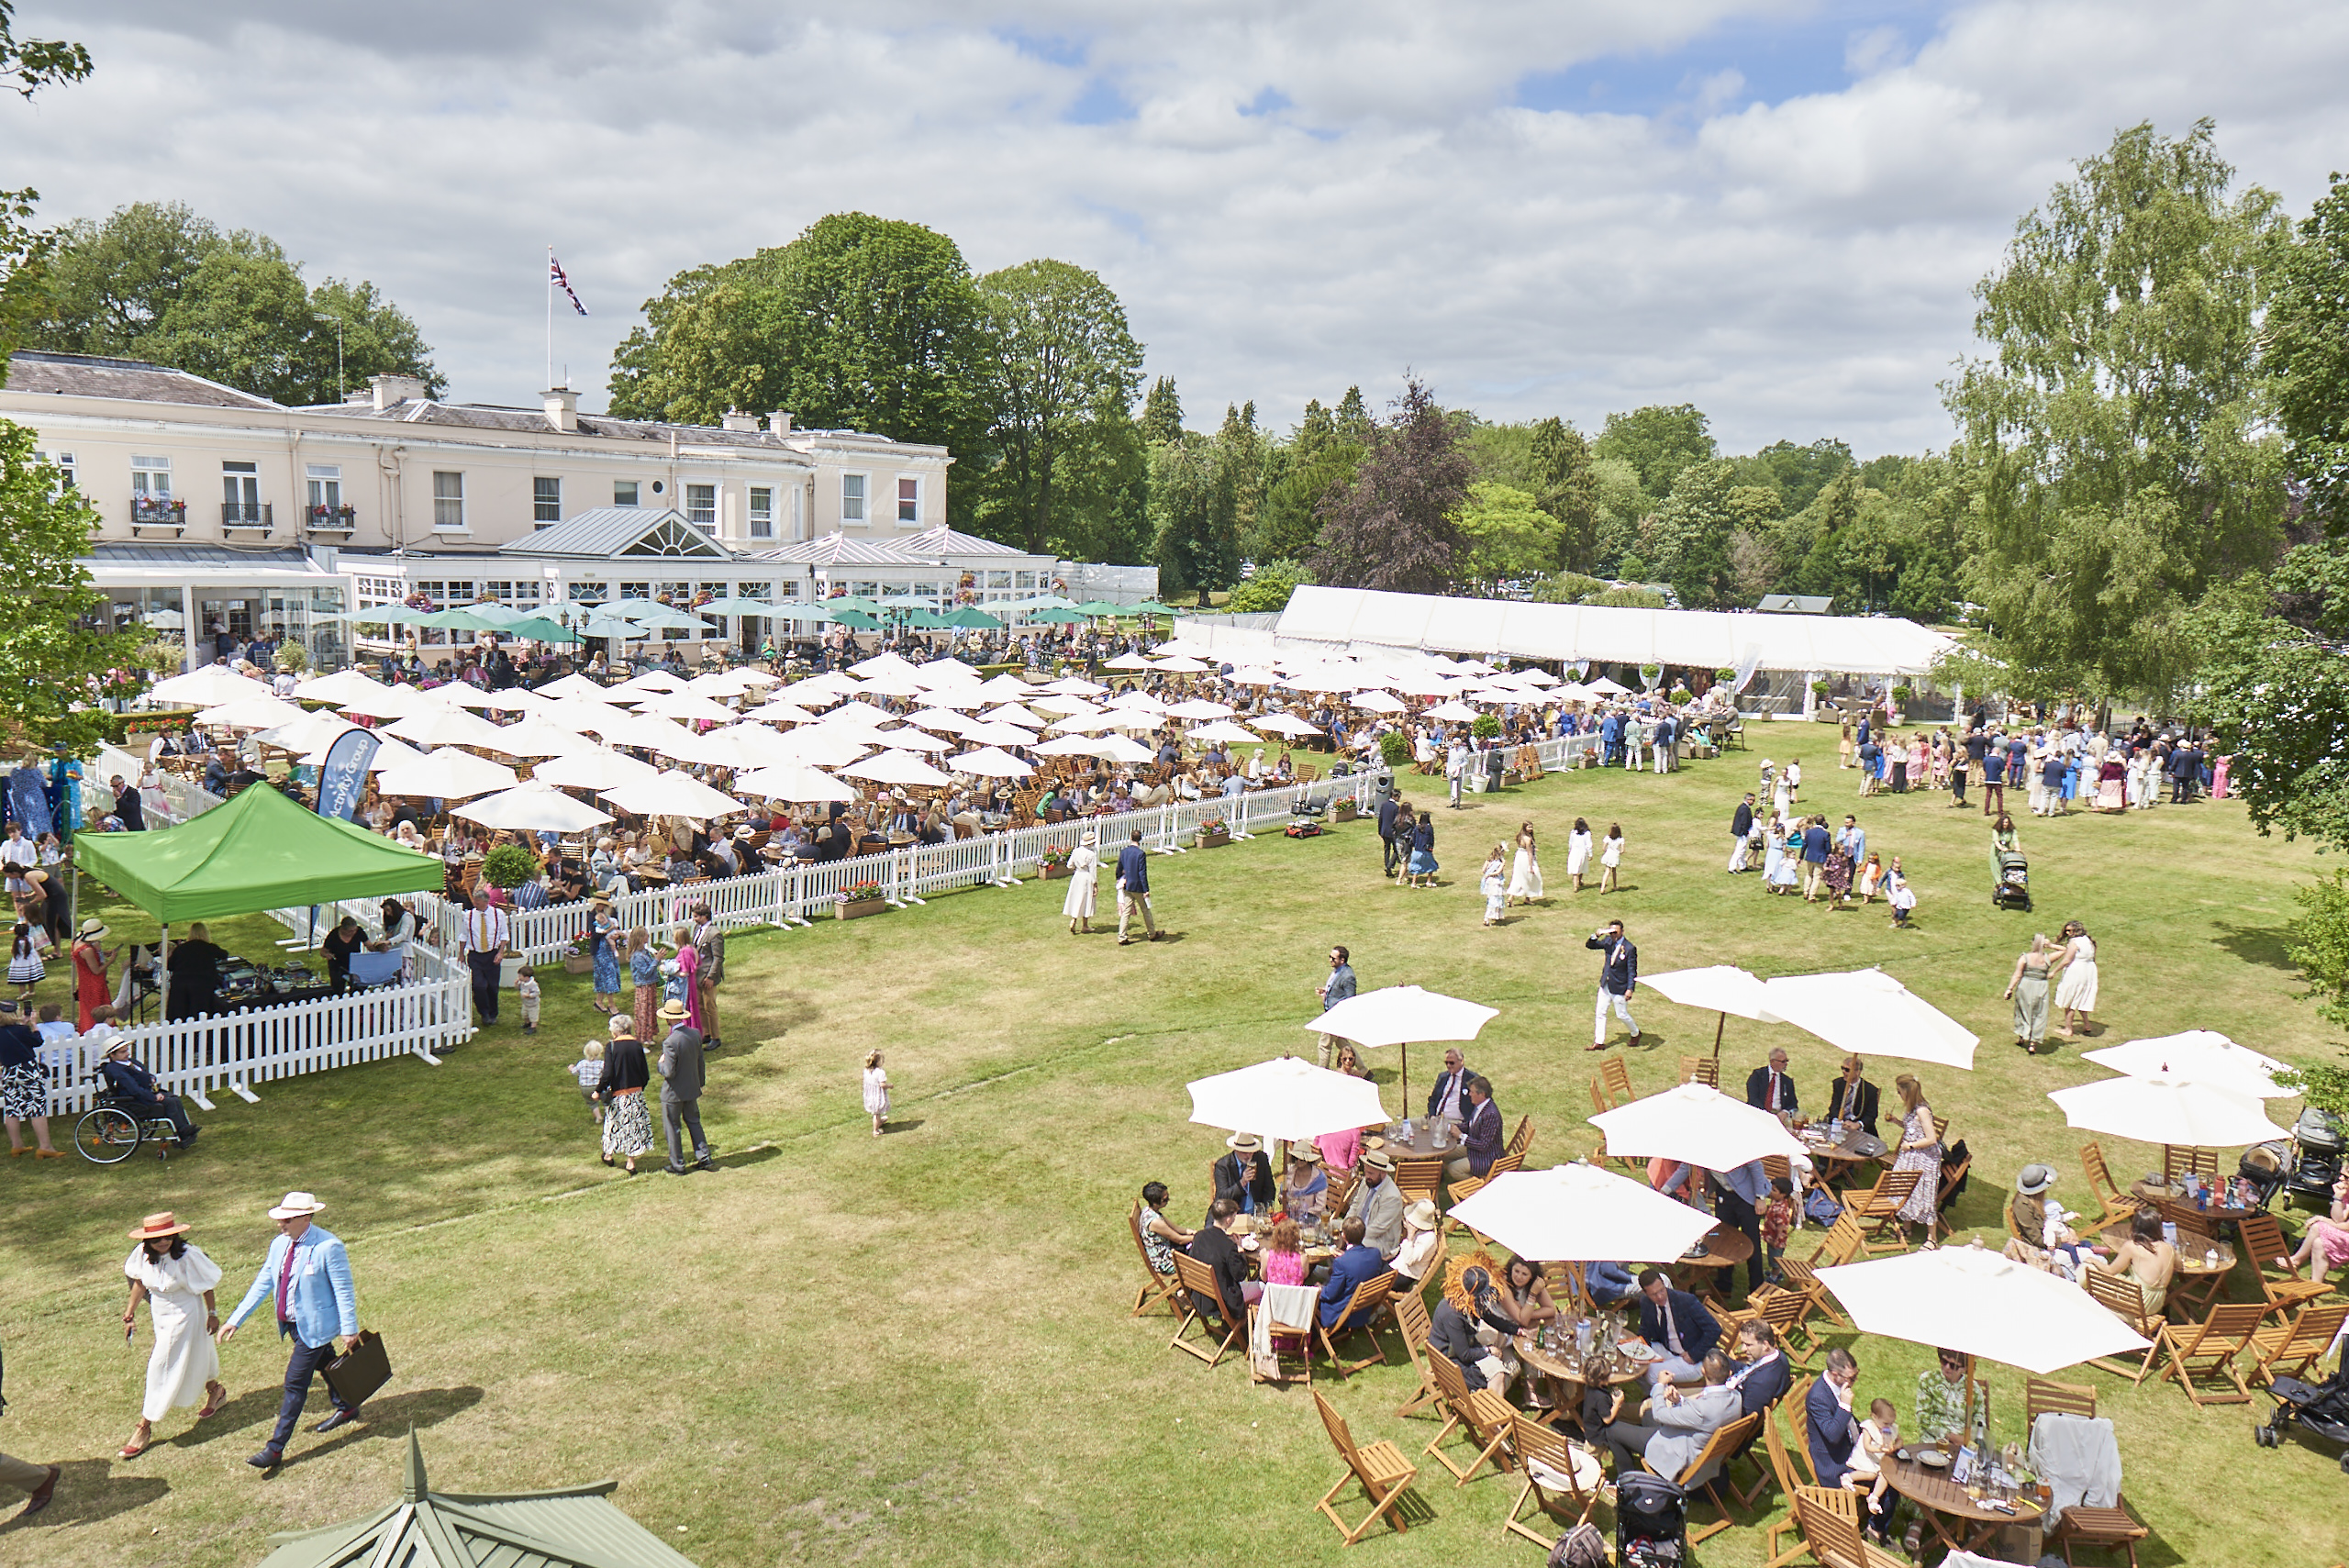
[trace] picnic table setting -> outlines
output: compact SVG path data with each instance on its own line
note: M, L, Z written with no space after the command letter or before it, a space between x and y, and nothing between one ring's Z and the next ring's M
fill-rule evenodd
M1412 1288L1391 1271L1375 1278L1375 1312L1316 1335L1268 1385L1377 1378L1409 1395L1397 1416L1442 1418L1415 1456L1405 1441L1363 1441L1318 1390L1316 1410L1345 1471L1318 1506L1351 1544L1375 1527L1408 1528L1402 1500L1432 1458L1464 1488L1487 1467L1522 1487L1506 1531L1542 1545L1612 1509L1622 1548L1695 1543L1742 1522L1775 1489L1792 1512L1769 1530L1771 1562L1898 1562L1862 1538L1848 1493L1820 1487L1805 1402L1844 1350L1866 1362L1872 1340L1933 1348L1954 1407L1970 1418L1927 1438L1903 1425L1880 1466L1911 1562L2036 1561L2041 1551L2109 1550L2129 1557L2151 1532L2121 1494L2121 1451L2095 1387L2054 1378L2088 1366L2123 1374L2118 1398L2146 1400L2174 1384L2196 1405L2252 1396L2237 1362L2292 1382L2349 1335L2349 1307L2254 1252L2273 1248L2272 1185L2217 1174L2221 1151L2284 1135L2258 1108L2265 1062L2214 1036L2200 1054L2235 1075L2216 1092L2169 1067L2170 1051L2111 1048L2147 1072L2051 1093L2077 1128L2165 1145L2165 1170L2116 1188L2095 1142L2081 1158L2102 1213L2085 1232L2100 1249L2077 1277L1973 1239L1916 1242L1881 1203L1895 1151L1858 1125L1778 1115L1724 1094L1705 1074L1638 1096L1617 1058L1593 1082L1595 1150L1543 1170L1524 1163L1530 1121L1487 1175L1452 1181L1442 1165L1464 1146L1449 1117L1389 1116L1375 1084L1286 1057L1192 1084L1196 1121L1293 1140L1352 1132L1440 1214L1438 1262ZM1654 1369L1666 1350L1642 1332L1642 1292L1593 1294L1598 1264L1656 1269L1715 1318L1723 1352L1751 1330L1787 1359L1789 1385L1757 1412L1719 1427L1695 1460L1668 1477L1608 1462L1616 1425L1586 1432L1581 1412L1593 1386L1620 1391L1624 1422L1666 1398ZM1902 1036L1876 1051L1967 1071L1973 1038L1877 972L1765 982L1720 965L1679 989L1693 1006L1767 1022L1789 1022L1841 1045L1851 997L1870 998L1905 1019ZM1734 1299L1756 1240L1694 1181L1667 1193L1653 1184L1686 1168L1709 1176L1757 1164L1826 1194L1823 1177L1878 1166L1877 1186L1843 1192L1833 1219L1801 1222L1768 1281ZM1308 1026L1367 1046L1475 1039L1496 1010L1421 992L1397 1007L1332 1010ZM2147 1311L2129 1274L2098 1271L2144 1233L2139 1211L2159 1214L2176 1261L2165 1316ZM1310 1292L1345 1250L1340 1225L1361 1171L1301 1229ZM1177 1288L1164 1296L1180 1345L1210 1367L1213 1307ZM1431 1321L1448 1311L1479 1333L1471 1365L1446 1356ZM1535 1295L1518 1301L1519 1260L1534 1265L1558 1311L1528 1318ZM1277 1211L1241 1221L1251 1265ZM1351 1485L1372 1505L1358 1521L1331 1506ZM2223 1299L2246 1268L2257 1303ZM1326 1312L1362 1307L1362 1292L1319 1299ZM1355 1360L1336 1353L1340 1338L1370 1351ZM1700 1396L1697 1381L1679 1377L1680 1398Z

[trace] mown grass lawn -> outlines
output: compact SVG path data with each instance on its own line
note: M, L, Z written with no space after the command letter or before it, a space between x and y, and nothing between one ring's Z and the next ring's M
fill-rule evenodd
M1653 971L1726 961L1772 973L1880 963L1985 1038L1974 1073L1920 1070L1933 1103L1976 1156L1959 1225L1998 1238L2004 1185L2022 1162L2046 1159L2080 1207L2079 1144L2043 1092L2100 1074L2071 1048L2033 1061L2011 1050L2000 989L2028 935L2081 917L2102 944L2106 1042L2206 1025L2287 1059L2319 1060L2335 1046L2295 990L2279 937L2312 855L2251 834L2231 803L2023 825L2038 911L1992 910L1984 820L1929 794L1858 803L1817 731L1777 726L1766 739L1780 759L1799 740L1822 807L1859 810L1877 851L1901 853L1922 895L1915 931L1892 931L1883 912L1809 908L1721 873L1728 818L1753 758L1691 764L1676 776L1576 773L1437 815L1444 887L1412 893L1382 882L1369 824L1155 862L1159 914L1174 938L1152 947L1064 934L1056 884L972 891L863 921L735 939L707 1120L726 1168L718 1175L620 1177L597 1164L590 1122L564 1069L595 1028L584 980L547 974L547 1029L528 1040L510 1021L433 1068L410 1059L262 1086L258 1106L224 1099L195 1153L167 1163L13 1162L0 1250L0 1329L12 1401L0 1448L70 1466L56 1506L34 1526L0 1530L0 1562L218 1566L255 1562L267 1534L370 1512L394 1494L401 1440L416 1426L440 1486L488 1492L616 1477L621 1507L708 1568L820 1561L1069 1563L1331 1559L1336 1538L1309 1507L1338 1470L1303 1390L1273 1391L1166 1351L1164 1320L1127 1318L1136 1265L1123 1217L1144 1178L1168 1181L1179 1219L1195 1219L1221 1135L1187 1124L1186 1080L1302 1048L1327 946L1350 944L1364 987L1413 981L1500 1007L1469 1060L1494 1079L1504 1112L1534 1117L1536 1166L1586 1153L1594 927L1620 914ZM136 1462L111 1458L134 1419L148 1339L126 1351L119 1325L125 1229L147 1210L177 1208L240 1289L271 1234L262 1210L287 1187L315 1189L352 1251L365 1321L387 1336L397 1374L361 1429L298 1441L274 1479L244 1465L273 1418L283 1362L259 1322L225 1352L232 1410L197 1432L178 1414ZM2328 1564L2349 1553L2334 1454L2313 1447L2255 1450L2244 1406L2197 1412L2176 1390L2083 1371L2120 1428L2131 1502L2154 1530L2145 1563ZM1405 1565L1537 1560L1498 1532L1515 1485L1487 1478L1458 1490L1431 1464L1419 1489L1433 1518L1401 1539L1373 1538L1361 1559ZM1542 832L1552 900L1486 931L1474 878L1484 850L1528 818ZM1394 1417L1412 1380L1393 1340L1395 1364L1330 1390L1360 1435L1419 1450L1436 1423ZM1563 845L1575 817L1623 823L1631 846L1620 895L1566 892ZM1784 1043L1807 1100L1822 1093L1835 1052L1795 1030L1731 1020L1724 1062L1738 1075ZM1645 995L1641 1091L1664 1087L1715 1022ZM1908 1418L1921 1349L1862 1340L1862 1396L1890 1396ZM896 1084L897 1131L874 1140L858 1101L859 1060L877 1044ZM1759 1563L1758 1526L1709 1541L1707 1564ZM2000 1436L2019 1436L2021 1377L1993 1372ZM2124 1182L2159 1152L2104 1140ZM1438 1057L1412 1058L1416 1098Z

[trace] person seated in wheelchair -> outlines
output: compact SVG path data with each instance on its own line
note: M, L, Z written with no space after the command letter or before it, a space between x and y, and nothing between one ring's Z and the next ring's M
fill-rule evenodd
M179 1095L162 1089L151 1073L130 1058L130 1043L128 1037L115 1040L106 1046L99 1069L108 1093L142 1123L155 1117L169 1119L182 1145L191 1147L201 1129L191 1123Z

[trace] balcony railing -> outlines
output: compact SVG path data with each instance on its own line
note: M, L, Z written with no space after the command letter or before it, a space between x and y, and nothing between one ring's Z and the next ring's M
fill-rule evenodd
M271 503L250 502L223 502L221 509L221 526L225 528L256 528L267 531L273 528L273 506Z
M131 498L130 517L134 536L145 528L169 528L176 539L185 527L186 503L168 496L135 492Z
M306 526L312 533L326 532L351 533L356 529L356 510L353 505L345 504L337 506L316 505L306 509Z

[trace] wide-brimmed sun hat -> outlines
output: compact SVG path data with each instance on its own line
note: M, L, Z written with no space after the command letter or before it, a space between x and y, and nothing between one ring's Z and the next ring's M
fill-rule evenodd
M2056 1172L2044 1163L2034 1162L2024 1167L2019 1172L2017 1179L2017 1191L2023 1195L2035 1195L2049 1189L2056 1180Z
M83 921L77 931L77 938L85 938L90 939L102 938L109 934L109 928L94 916Z
M1255 1135L1245 1133L1235 1133L1227 1138L1227 1148L1235 1151L1248 1153L1258 1152L1262 1147L1261 1141Z
M304 1191L291 1191L286 1194L281 1204L268 1210L268 1218L277 1220L313 1215L323 1210L325 1206L313 1194Z
M1391 1173L1396 1167L1392 1158L1382 1151L1371 1151L1364 1154L1361 1162L1371 1169Z
M664 1002L660 1009L659 1016L664 1019L684 1020L688 1015L685 1004L682 1000L672 999Z
M1432 1200L1419 1199L1407 1207L1402 1217L1402 1224L1408 1229L1423 1231L1434 1229L1439 1222L1438 1211Z
M128 1231L128 1239L142 1240L157 1239L187 1233L192 1228L188 1224L177 1221L173 1212L165 1211L146 1216L140 1226Z

